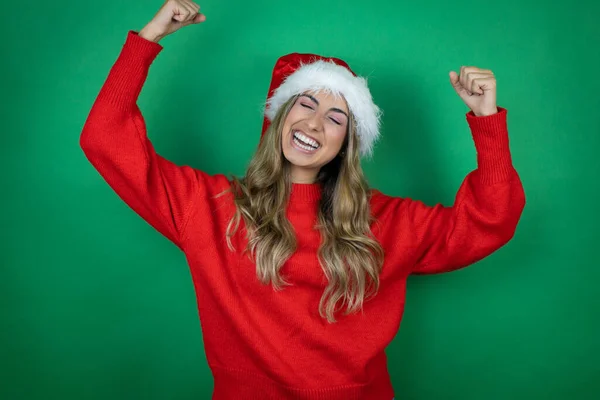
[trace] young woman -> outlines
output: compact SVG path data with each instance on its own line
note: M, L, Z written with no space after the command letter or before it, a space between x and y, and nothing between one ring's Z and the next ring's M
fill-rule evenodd
M470 109L466 116L477 152L477 168L466 176L452 207L428 206L417 200L388 196L367 186L359 160L370 155L379 134L380 111L373 102L365 80L355 75L343 60L303 54L288 54L277 61L268 93L260 144L243 178L228 178L220 174L210 175L189 166L179 166L158 155L148 137L144 120L136 102L152 62L162 49L159 40L185 26L205 21L196 4L188 0L168 0L148 25L139 32L130 31L120 54L93 104L79 141L90 162L127 205L185 252L193 278L207 359L214 377L214 399L266 399L391 400L394 395L383 352L397 333L403 311L407 276L412 273L430 274L455 270L481 260L508 242L513 236L525 203L523 188L511 160L506 120L506 109L496 106L496 82L492 71L471 67L450 73L450 82Z

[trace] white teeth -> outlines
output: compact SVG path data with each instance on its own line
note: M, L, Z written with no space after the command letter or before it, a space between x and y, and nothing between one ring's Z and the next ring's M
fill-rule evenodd
M313 147L305 144L300 141L295 137L294 136L293 142L299 147L308 151L309 151L313 152L317 150Z
M296 142L300 141L300 143L305 142L303 143L309 145L309 150L315 149L320 147L319 143L305 135L298 131L294 131L294 138Z

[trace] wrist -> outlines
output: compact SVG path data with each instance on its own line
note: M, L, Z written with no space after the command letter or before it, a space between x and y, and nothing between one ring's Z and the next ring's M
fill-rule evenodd
M162 34L158 33L158 31L147 25L143 29L139 31L138 35L143 38L149 41L151 41L157 43L164 37Z
M481 110L473 111L473 114L478 117L483 117L492 115L498 113L498 111L497 107L492 108L494 109L485 110Z

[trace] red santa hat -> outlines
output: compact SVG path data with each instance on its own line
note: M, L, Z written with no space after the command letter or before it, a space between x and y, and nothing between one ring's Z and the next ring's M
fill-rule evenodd
M267 129L282 105L291 97L307 91L320 91L324 90L344 97L355 120L359 142L359 149L361 156L371 156L376 141L380 135L380 121L382 113L378 106L374 103L365 78L356 75L346 62L337 58L308 54L291 53L278 59L273 70L271 83L264 112L263 135Z

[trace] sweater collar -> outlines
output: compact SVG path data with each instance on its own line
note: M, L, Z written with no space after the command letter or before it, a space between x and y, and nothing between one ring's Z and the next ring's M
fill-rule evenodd
M316 202L320 200L322 191L321 184L317 183L292 183L292 188L290 198L290 202L299 202L312 203Z

